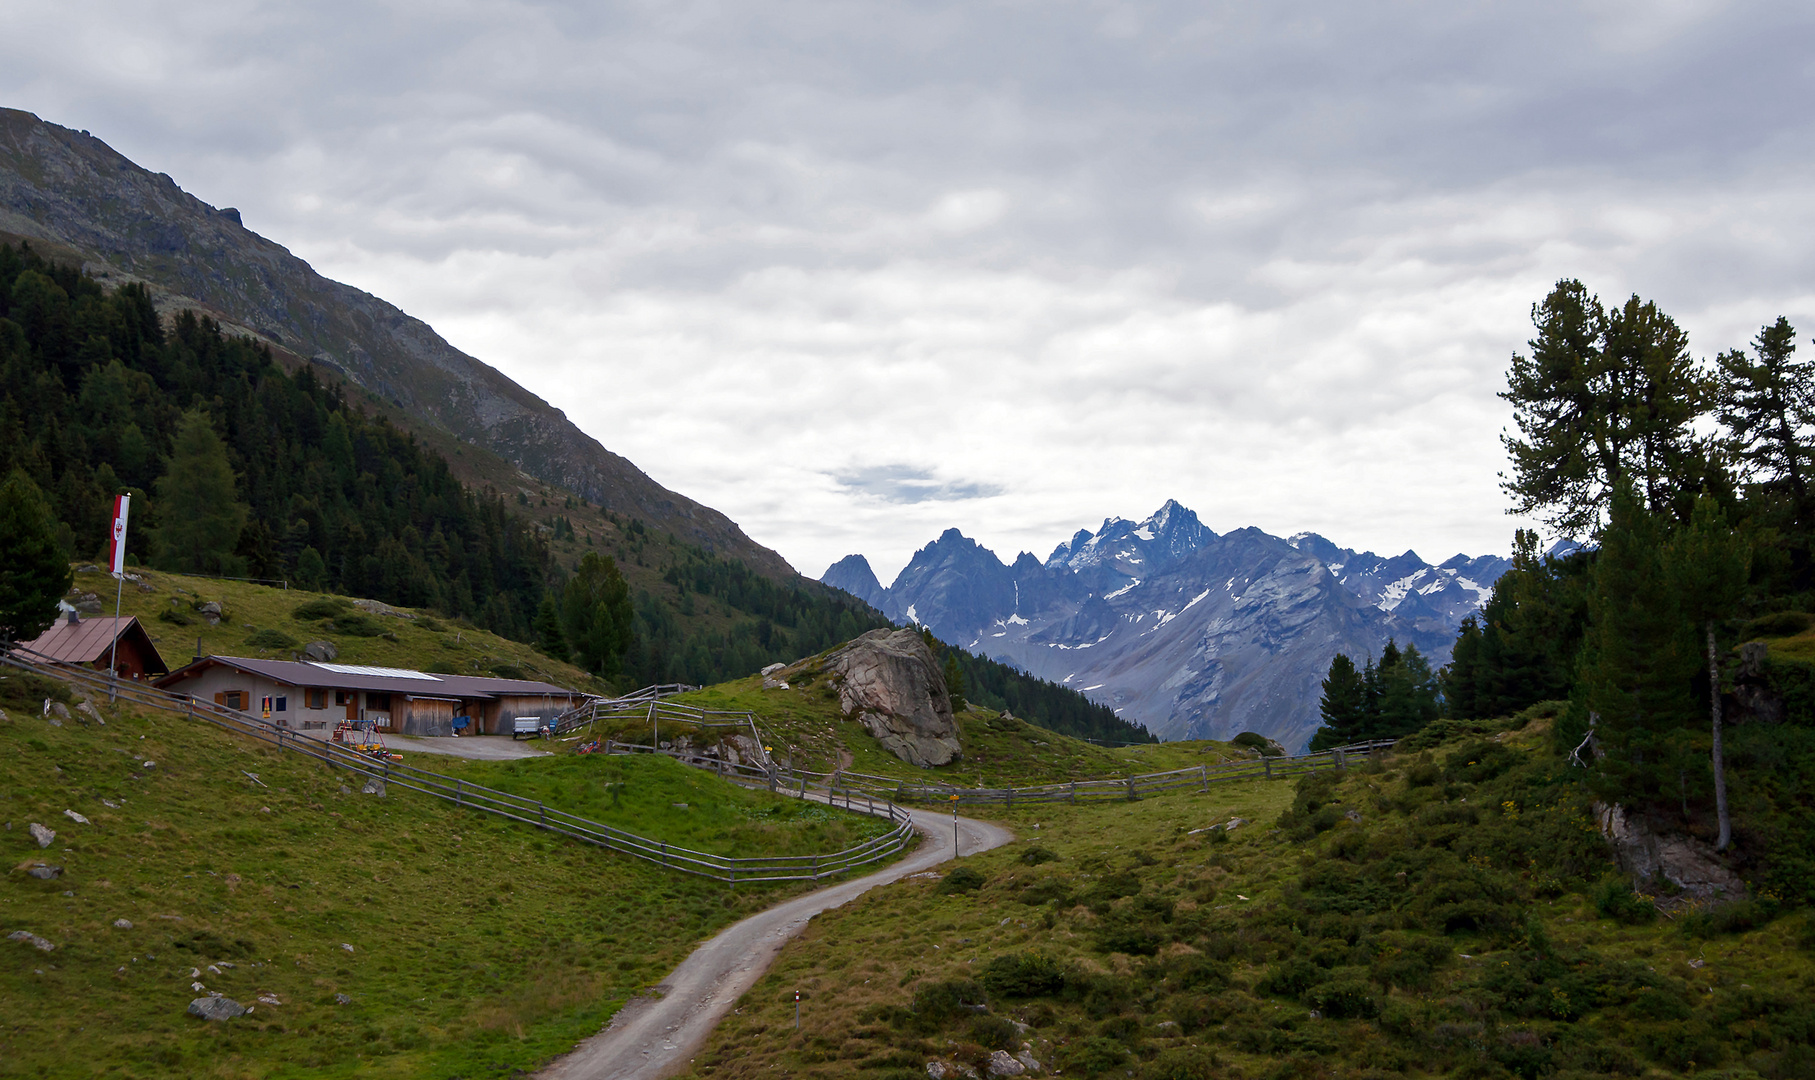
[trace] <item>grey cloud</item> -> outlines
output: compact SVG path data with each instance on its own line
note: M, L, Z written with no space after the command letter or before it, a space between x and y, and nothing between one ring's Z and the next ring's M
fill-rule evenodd
M931 470L900 464L889 464L863 467L832 474L831 478L842 488L888 503L909 504L928 502L958 502L991 497L1003 493L1003 486L977 481L946 481L936 478Z

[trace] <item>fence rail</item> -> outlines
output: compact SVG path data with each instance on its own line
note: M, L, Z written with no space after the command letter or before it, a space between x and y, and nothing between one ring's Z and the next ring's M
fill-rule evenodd
M833 805L889 820L889 832L842 851L812 855L736 858L692 850L654 840L551 807L542 802L397 762L381 761L337 744L308 737L195 698L173 694L135 682L116 680L85 668L60 665L17 649L0 654L0 663L139 704L184 715L315 760L327 766L435 797L458 806L525 823L672 869L729 883L817 880L873 863L904 849L913 833L910 813L886 798L834 784L801 785L798 794L815 796ZM774 770L738 765L743 771L771 775ZM733 774L730 778L754 787L751 777Z

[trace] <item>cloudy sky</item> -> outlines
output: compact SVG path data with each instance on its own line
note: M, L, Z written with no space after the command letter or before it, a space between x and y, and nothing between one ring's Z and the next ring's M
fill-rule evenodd
M1639 291L1685 324L1700 355L1741 343L1778 314L1815 329L1815 8L1806 3L1633 2L913 3L390 3L0 3L0 102L90 132L339 278L386 297L565 410L579 425L671 487L721 509L810 575L849 551L867 554L886 583L917 547L953 525L1012 559L1114 515L1140 517L1176 497L1214 529L1316 530L1345 545L1442 557L1505 550L1514 525L1498 486L1505 361L1529 334L1529 307L1561 276L1579 277L1608 299Z

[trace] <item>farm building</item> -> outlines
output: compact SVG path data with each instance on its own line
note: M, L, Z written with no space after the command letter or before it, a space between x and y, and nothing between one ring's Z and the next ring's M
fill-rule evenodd
M517 718L551 718L579 703L582 694L544 682L421 672L415 670L317 662L296 662L209 655L155 681L159 688L207 701L304 733L324 738L342 721L370 721L381 731L422 736L511 733Z
M163 675L170 671L147 633L134 617L82 616L71 610L36 639L21 645L22 650L57 663L92 667L106 672L111 661L120 678L139 679Z

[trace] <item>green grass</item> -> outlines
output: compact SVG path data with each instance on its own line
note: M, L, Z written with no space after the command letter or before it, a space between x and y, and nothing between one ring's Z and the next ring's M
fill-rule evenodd
M824 678L811 676L785 690L764 690L758 677L738 680L680 696L674 700L705 709L752 712L778 760L793 760L802 768L823 772L841 769L914 781L979 786L1026 785L1122 776L1216 763L1246 756L1223 742L1193 741L1120 748L1103 748L976 706L958 712L962 760L927 770L906 764L881 747L857 722L842 717L836 693ZM610 734L646 744L650 735L646 725L627 725Z
M1466 733L1429 751L1290 784L1258 782L1121 804L1051 807L1003 815L1020 839L963 861L983 879L979 888L950 894L929 877L893 884L814 920L709 1042L690 1075L906 1078L935 1058L981 1068L990 1050L1022 1047L1065 1076L1283 1078L1463 1077L1531 1080L1625 1076L1783 1080L1815 1073L1815 920L1770 896L1700 915L1632 924L1596 910L1611 868L1572 774L1555 768L1542 719L1497 740ZM1235 815L1252 821L1233 832L1191 832ZM799 1032L791 1026L794 990L805 994Z
M336 662L401 667L446 673L492 674L544 680L591 692L608 692L608 688L579 669L547 657L528 645L504 639L466 623L404 608L415 618L367 614L352 607L347 598L301 590L135 569L145 581L126 584L122 597L122 613L137 616L173 670L196 656L198 638L201 653L290 660L304 642L330 640L340 652ZM116 581L103 572L76 574L74 591L96 595L108 615L112 615ZM208 601L220 603L227 618L212 627L195 609Z
M892 826L884 819L840 811L824 805L742 788L664 756L567 755L499 762L413 756L412 764L555 805L573 814L693 850L738 857L801 855L835 852L888 832Z
M53 726L39 716L44 694L63 692L31 675L0 679L0 770L7 872L0 888L0 932L27 929L55 943L53 953L0 939L0 1076L498 1077L533 1068L601 1027L628 996L653 985L704 937L803 888L727 886L679 874L394 788L383 798L343 790L343 774L179 717L109 710L106 727ZM699 800L705 813L750 813L748 829L775 850L797 849L836 832L831 810L762 817L763 796L717 793L711 778L663 762L624 765L626 825L636 826L638 799ZM207 987L247 1004L270 992L283 1002L222 1025L188 1017L193 968ZM541 759L518 765L528 787L568 790L583 806L582 775L594 762ZM691 813L657 807L640 822L650 833L687 823ZM41 851L25 830L35 820L57 830L54 845ZM25 872L40 861L63 867L61 878L43 882ZM86 826L63 815L65 808L88 817Z

